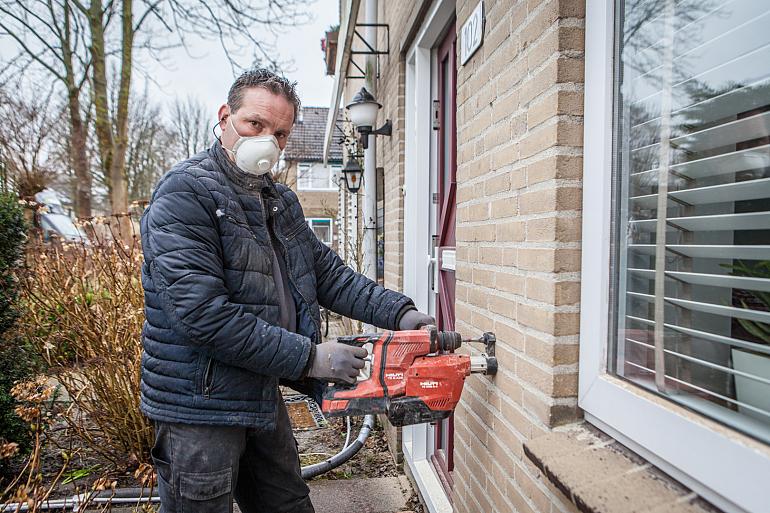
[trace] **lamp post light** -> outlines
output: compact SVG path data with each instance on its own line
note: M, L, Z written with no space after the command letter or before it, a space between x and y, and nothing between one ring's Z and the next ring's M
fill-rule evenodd
M362 170L355 156L350 156L346 164L342 170L346 185L348 191L353 194L357 193L361 185L361 180Z
M351 103L346 106L352 123L357 129L361 137L361 144L364 150L368 148L368 137L370 134L392 136L392 122L388 119L383 126L373 131L373 127L376 122L378 110L383 106L375 100L373 95L363 86L360 91L355 95Z

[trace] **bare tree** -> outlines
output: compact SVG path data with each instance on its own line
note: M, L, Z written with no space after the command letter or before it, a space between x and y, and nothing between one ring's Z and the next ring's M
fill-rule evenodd
M88 46L85 20L68 0L0 0L0 36L11 39L18 51L7 64L17 71L25 71L32 65L45 72L48 78L44 83L57 82L64 90L66 95L70 142L69 147L69 160L77 179L75 201L77 216L88 218L91 214L91 176L86 147L87 143L88 121L85 117L81 99L91 62Z
M152 104L145 89L143 95L132 100L129 112L129 122L128 143L126 162L126 172L129 201L145 201L149 199L154 185L163 173L169 169L176 162L185 156L181 150L178 140L172 129L165 121L161 114L161 106Z
M189 96L184 100L177 98L171 107L171 122L174 130L177 153L183 158L193 155L208 148L212 141L209 129L209 114L204 103L193 97Z
M22 199L31 199L50 184L56 172L60 170L60 162L56 157L57 144L55 127L59 124L65 113L63 109L50 106L51 92L32 99L26 99L18 95L11 96L6 90L0 90L0 118L16 120L13 130L0 130L0 160L2 160L5 174L4 178Z
M90 177L87 154L88 119L84 119L83 112L93 112L100 166L109 192L112 212L120 214L128 210L128 182L125 169L128 148L131 86L135 64L135 50L145 50L154 58L164 49L178 44L185 45L193 33L195 38L212 38L220 42L234 71L239 68L238 61L244 59L250 64L260 63L276 69L284 64L278 61L274 45L264 37L270 34L278 36L286 27L309 21L309 14L303 10L308 0L233 0L219 1L197 0L91 0L87 3L83 0L0 0L0 36L12 39L19 53L12 58L18 70L26 70L32 63L61 83L67 92L72 142L72 163L78 179L77 203L79 216L90 216ZM93 109L83 109L80 100L85 87L89 87ZM114 81L117 94L114 101L110 101L110 79ZM114 77L107 72L115 68Z

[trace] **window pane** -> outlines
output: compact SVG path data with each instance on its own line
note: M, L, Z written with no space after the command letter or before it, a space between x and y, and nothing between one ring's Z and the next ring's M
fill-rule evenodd
M325 167L321 164L300 164L298 167L298 185L299 189L326 189L335 188L332 180L333 172L330 166Z
M770 93L770 4L748 0L618 0L617 46L614 169L613 329L609 367L616 374L770 443Z
M318 238L321 241L328 245L332 244L332 233L331 220L311 220L311 228Z

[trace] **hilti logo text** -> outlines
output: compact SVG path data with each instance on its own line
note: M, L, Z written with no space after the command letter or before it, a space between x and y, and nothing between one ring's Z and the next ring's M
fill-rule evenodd
M419 383L422 388L430 389L434 389L439 387L439 382L435 381L423 381Z
M385 375L386 379L395 380L402 380L403 378L403 373L386 373Z

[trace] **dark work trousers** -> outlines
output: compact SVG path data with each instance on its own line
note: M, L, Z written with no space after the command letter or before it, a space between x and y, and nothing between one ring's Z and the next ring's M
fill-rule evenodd
M161 513L231 513L234 498L243 513L315 513L309 497L309 489L302 478L296 442L294 438L285 404L279 399L276 406L276 431L266 431L234 426L210 426L159 422L155 424L156 439L152 454L158 477L158 491L161 501Z

